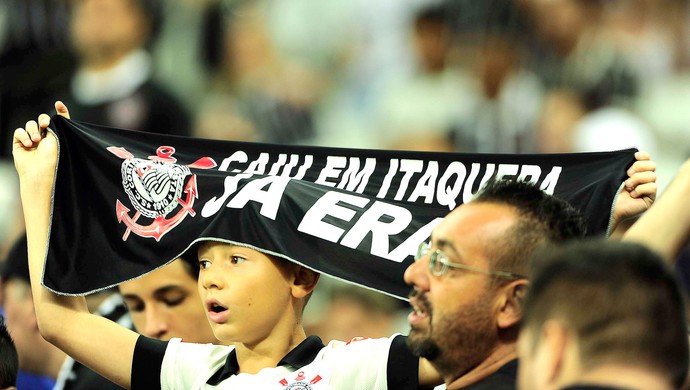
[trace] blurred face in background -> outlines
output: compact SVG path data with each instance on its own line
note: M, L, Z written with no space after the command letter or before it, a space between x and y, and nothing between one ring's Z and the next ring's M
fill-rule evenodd
M117 58L142 45L149 33L150 26L142 8L137 4L138 0L74 0L71 21L71 29L73 45L84 61L96 61Z
M35 374L44 374L46 362L46 348L54 348L40 337L36 318L34 312L34 308L31 290L29 283L19 279L11 278L2 283L2 302L5 312L7 328L14 341L18 356L20 369Z
M119 287L120 292L129 309L134 324L138 332L146 336L163 340L168 340L174 337L178 337L188 342L205 343L218 343L207 320L204 307L198 293L196 274L190 264L181 259L178 259L139 278L122 283Z

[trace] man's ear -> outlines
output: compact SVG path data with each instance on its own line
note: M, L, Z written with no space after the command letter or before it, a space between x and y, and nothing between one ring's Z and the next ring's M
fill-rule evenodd
M320 274L314 271L302 266L297 266L294 272L294 277L292 285L292 295L296 298L303 298L309 295L314 289L320 277Z
M572 365L574 362L568 362L567 359L573 357L568 355L569 347L573 346L572 334L559 322L555 320L547 320L544 324L538 337L540 338L539 343L541 346L539 365L544 371L544 376L550 384L556 384L560 382L568 365Z
M520 279L511 282L500 288L498 296L498 305L497 324L499 328L509 328L517 325L522 320L522 303L527 292L529 282L525 279Z

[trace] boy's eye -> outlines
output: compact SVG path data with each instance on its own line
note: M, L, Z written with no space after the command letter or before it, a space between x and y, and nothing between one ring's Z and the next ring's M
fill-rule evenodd
M210 261L206 260L199 260L198 264L199 264L200 269L207 269L210 265Z
M246 259L242 257L234 255L231 258L231 263L234 264L239 264L243 263Z

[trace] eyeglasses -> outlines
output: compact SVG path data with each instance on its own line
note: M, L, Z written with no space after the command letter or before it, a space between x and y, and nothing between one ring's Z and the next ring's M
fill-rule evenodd
M421 260L425 255L429 254L429 269L432 274L436 276L441 276L447 273L449 268L453 268L482 273L488 275L504 278L513 279L526 279L524 276L510 272L502 271L490 271L462 264L454 263L449 261L445 253L438 249L430 253L431 247L429 243L423 242L419 246L414 259L417 261Z

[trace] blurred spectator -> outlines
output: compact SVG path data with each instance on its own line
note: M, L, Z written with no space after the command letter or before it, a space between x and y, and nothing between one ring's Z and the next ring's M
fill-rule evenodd
M682 387L688 373L689 353L685 302L675 276L659 255L640 245L599 241L575 244L535 257L535 265L530 276L531 285L524 303L524 319L520 334L518 352L520 356L519 388L525 390L573 389L579 388L598 389L677 389Z
M201 138L211 139L241 141L260 141L260 135L253 121L248 116L243 108L242 102L227 93L209 93L200 105L193 124L193 136Z
M45 91L57 88L63 74L68 73L73 67L73 60L68 52L69 37L65 27L68 23L69 15L68 0L2 0L0 4L0 158L10 158L12 134L14 129L24 126L26 119L35 114L35 106L43 100Z
M607 34L619 51L638 81L643 85L652 84L661 78L667 77L680 67L688 64L688 22L687 18L688 2L683 0L616 0L608 1L603 11L602 23Z
M411 48L416 60L416 67L412 74L400 76L382 85L375 106L376 114L375 125L380 137L378 141L382 147L396 147L399 142L408 138L423 138L442 145L447 144L442 150L452 149L450 134L451 130L461 119L470 115L476 104L476 86L467 73L460 70L449 61L454 42L452 23L452 17L445 3L425 7L418 11L410 27Z
M586 98L571 90L555 89L548 94L543 106L537 130L538 137L537 142L539 152L546 153L590 152L595 151L617 150L634 147L649 153L656 159L658 152L655 135L649 126L642 120L629 110L614 106L590 107Z
M521 65L521 47L512 33L490 34L481 44L473 76L478 82L477 101L470 115L458 122L460 127L455 135L457 148L462 151L475 152L508 153L525 153L534 151L534 129L538 116L544 92L541 82L538 77Z
M331 340L349 341L356 337L378 338L387 337L396 332L405 332L407 327L405 319L407 308L399 300L374 291L330 279L318 287L315 294L327 294L325 301L310 311L316 310L320 313L314 313L319 320L314 323L307 329L307 333L319 336L326 343ZM331 286L327 293L324 287Z
M309 141L314 135L313 106L324 87L322 78L314 68L290 59L277 50L274 40L271 36L267 22L264 2L258 1L230 5L222 2L210 10L219 14L214 18L220 18L217 34L222 34L221 50L216 57L219 66L215 70L215 80L212 93L209 98L216 101L221 101L226 98L236 99L240 103L233 108L240 110L231 117L246 122L247 129L253 129L248 138L255 138L266 142L283 143L295 143ZM218 105L206 103L203 111L203 115L220 116L217 112ZM204 125L204 120L197 120L197 124ZM232 106L225 110L233 113ZM225 126L235 123L232 119Z
M117 127L167 134L186 135L190 133L188 116L183 108L170 94L151 80L153 70L151 58L146 49L147 42L153 38L160 22L160 5L158 0L78 0L73 3L70 24L72 43L79 61L77 70L69 82L69 87L64 91L52 91L57 99L62 100L69 106L74 117L82 121Z
M14 340L18 355L20 372L51 378L50 387L40 387L46 389L51 388L55 380L66 357L64 353L43 339L40 334L34 312L32 296L29 281L29 277L26 238L22 236L13 246L4 265L2 272L2 298L9 331Z
M17 174L11 161L0 159L0 269L10 247L18 236L24 232L24 221L19 198L19 186Z
M17 352L10 334L9 334L3 317L0 317L0 388L11 390L16 389L18 368L18 359Z
M199 296L197 285L197 281L199 270L198 266L180 258L147 274L135 279L127 281L119 285L119 290L127 306L137 332L146 336L166 341L174 337L179 337L188 342L199 343L220 343L215 337L207 318L203 303Z
M75 361L41 337L39 333L34 311L32 295L30 287L26 236L22 235L14 244L8 255L2 270L2 292L3 306L6 312L8 328L15 341L19 358L19 367L22 372L40 376L36 379L21 378L20 382L27 380L37 381L32 385L25 383L17 387L21 389L25 386L37 386L41 388L53 388L57 390L118 389L120 388L88 368ZM125 307L120 298L112 291L104 291L86 297L89 310L131 329L131 321L127 315ZM51 378L44 381L39 377Z
M224 0L159 0L160 8L161 22L156 35L150 42L150 50L152 54L154 67L153 80L158 82L172 93L186 109L190 113L195 113L209 86L209 75L205 66L204 46L205 32L210 30L217 31L207 27L213 22L204 17L212 5ZM217 33L208 39L220 39Z
M638 91L638 82L613 41L603 25L604 0L555 0L551 1L533 0L522 0L522 4L530 16L535 37L530 44L532 50L528 58L531 68L541 77L547 88L568 88L585 95L598 106L630 100Z

